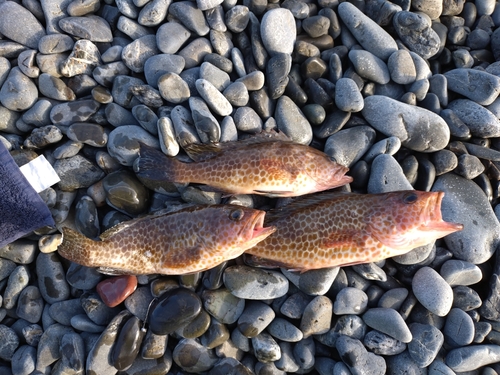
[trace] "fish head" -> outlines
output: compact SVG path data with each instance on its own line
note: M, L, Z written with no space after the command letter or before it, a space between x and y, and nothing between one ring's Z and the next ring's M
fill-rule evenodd
M266 238L277 230L275 226L264 227L265 211L258 210L235 205L219 205L215 210L215 214L211 216L210 223L214 240L219 242L222 247L227 253L228 259L236 257Z
M446 222L442 219L441 208L441 203L444 196L444 192L404 191L380 195L380 200L374 199L370 214L368 218L371 235L384 245L392 249L401 251L401 254L420 246L426 245L449 234L464 229L462 224Z
M303 154L303 166L305 169L307 174L315 181L317 186L315 187L314 191L322 191L345 185L353 181L352 177L345 175L349 170L349 168L336 162L332 158L325 154L316 150L312 150Z

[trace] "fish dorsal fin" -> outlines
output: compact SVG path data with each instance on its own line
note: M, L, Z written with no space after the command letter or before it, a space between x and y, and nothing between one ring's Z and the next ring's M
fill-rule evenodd
M355 193L351 193L343 191L338 191L333 190L309 195L302 196L294 199L287 205L277 209L271 210L266 213L265 222L269 223L282 218L286 218L298 211L307 208L313 208L332 200L340 199L347 196Z
M232 150L250 145L263 143L280 141L293 143L284 133L273 131L265 132L264 130L263 132L249 136L248 138L241 139L237 141L224 142L220 142L208 144L203 144L195 143L185 146L184 149L190 158L197 162L211 159L218 155L220 152Z
M119 232L127 228L136 223L139 219L133 219L122 222L121 222L101 233L99 237L102 241L104 241Z

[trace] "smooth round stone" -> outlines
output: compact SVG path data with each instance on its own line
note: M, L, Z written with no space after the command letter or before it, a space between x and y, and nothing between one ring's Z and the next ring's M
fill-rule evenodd
M121 303L130 295L136 290L137 286L137 277L130 275L124 275L106 279L98 283L96 287L97 292L105 304L110 307L115 307Z
M84 143L94 147L103 147L106 145L108 137L102 126L97 124L87 123L73 123L67 130L67 137L72 140L78 142Z
M52 105L51 101L45 99L41 99L36 102L30 109L23 113L22 118L25 123L39 127L48 125L51 123L50 118L50 111L53 105Z
M364 322L370 327L378 330L404 343L409 343L412 339L412 335L408 327L400 315L396 310L388 308L370 308L363 316Z
M337 339L335 347L337 348L340 356L351 372L357 374L367 374L380 375L385 374L386 368L386 363L383 357L374 354L367 351L363 345L359 340L343 335Z
M410 84L416 81L416 70L415 65L411 56L409 52L405 50L399 50L391 54L387 63L388 69L390 73L391 79L395 82L399 84Z
M446 365L456 372L462 372L473 371L489 364L492 364L500 360L500 347L497 345L477 345L473 346L468 346L450 350L446 356L445 361Z
M144 212L148 206L149 200L149 195L148 191L131 172L124 170L120 170L107 175L103 180L103 186L106 193L106 202L114 208L131 216L134 216Z
M285 269L281 269L282 272L287 278L290 281L303 292L309 295L323 295L327 293L337 276L339 271L339 267L333 267L331 268L326 268L307 271L302 273L292 272Z
M275 318L267 327L267 331L270 335L279 340L287 342L297 342L303 339L303 334L301 330L287 320L282 318Z
M129 68L121 61L117 61L115 62L111 62L107 64L99 66L94 69L92 73L93 77L96 81L98 83L106 87L112 87L115 77L120 75L123 76L128 75L130 72Z
M15 352L19 345L19 339L17 335L13 329L2 324L0 324L0 358L9 361L11 361Z
M275 361L281 359L281 352L280 348L278 344L272 337L272 336L266 333L262 333L251 339L251 340L254 351L255 357L261 362L266 363Z
M111 42L113 39L111 29L107 21L100 17L93 15L89 15L84 17L68 17L64 18L59 21L59 26L61 29L69 34L82 39L86 39L95 42Z
M384 85L388 83L391 79L388 67L387 66L382 59L379 58L372 53L368 51L362 50L351 50L349 53L349 59L352 63L356 71L361 77L379 84Z
M223 280L224 284L234 296L245 299L262 300L278 298L286 294L289 286L288 280L279 272L270 270L259 269L246 266L231 266L226 269L223 276Z
M53 303L49 308L49 313L54 321L66 326L71 326L71 318L75 315L84 314L84 310L81 306L80 299L79 298L75 299L70 299L65 301L61 301Z
M24 45L35 50L37 48L40 38L46 35L44 28L36 18L29 10L17 3L13 2L3 2L0 6L0 33L7 39Z
M324 152L328 155L335 161L340 164L348 167L352 167L366 152L373 144L377 133L369 126L358 126L338 131L329 137L326 142Z
M429 311L439 316L446 316L451 308L453 300L453 292L451 288L441 276L433 269L429 267L423 267L414 274L412 285L412 291L419 302Z
M38 98L38 89L31 79L22 73L18 67L14 67L10 71L5 81L0 90L0 101L3 106L13 111L23 111L32 107Z
M474 182L452 174L445 174L437 179L432 190L445 192L445 196L442 202L441 209L444 221L463 223L464 227L463 230L447 236L445 239L447 246L457 259L463 260L475 264L479 264L484 262L492 256L494 249L498 246L500 233L500 227L486 196L481 189Z
M469 128L472 135L483 138L499 137L500 133L500 122L496 116L489 110L471 100L465 99L457 99L448 104L448 109L452 110L463 123Z
M19 296L17 304L16 313L18 317L27 321L31 323L35 323L39 322L43 312L44 302L37 286L28 286L23 289Z
M395 41L386 31L370 18L352 4L348 3L339 5L338 10L339 16L346 26L352 35L365 50L370 52L379 58L385 61L389 58L390 55L398 49Z
M64 348L66 350L61 350L61 359L59 363L57 368L63 373L78 373L84 371L85 353L85 346L83 338L77 333L73 332L70 332L63 335L61 339L61 348Z
M66 281L63 267L56 253L52 253L48 254L40 253L37 258L36 262L38 282L40 293L45 301L50 304L68 299L70 292L69 284Z
M146 106L153 108L158 108L163 105L163 101L159 92L159 91L148 85L139 85L131 87L131 91L135 97L142 103ZM148 110L152 113L152 109ZM138 108L144 108L143 106Z
M127 369L131 366L138 354L145 332L141 330L142 322L136 317L134 316L126 321L121 330L114 345L110 355L110 361L116 369L121 370Z
M281 131L293 141L297 143L306 144L306 145L310 143L312 139L312 129L307 119L297 105L287 96L283 95L278 99L275 112L275 117L278 128Z
M453 259L447 261L441 266L440 273L444 280L452 287L459 285L471 285L481 281L482 277L481 269L477 266L468 262L464 261Z
M312 335L322 334L327 332L330 330L332 317L332 302L327 296L317 296L305 307L300 324L300 329L303 333L304 338L310 337Z
M100 2L97 0L87 0L79 3L71 2L66 10L70 16L74 16L74 17L87 15L88 14L97 12L100 8Z
M177 74L172 72L162 75L158 80L158 86L161 96L166 100L171 103L178 104L188 100L190 96L190 92L188 84Z
M271 323L275 316L275 314L271 307L259 301L248 301L245 308L238 320L238 330L245 336L251 338L256 336L259 334Z
M140 126L132 125L124 125L126 126L121 126L111 131L108 137L108 141L107 145L109 154L119 161L122 165L131 166L135 160L139 155L139 142L141 142L152 147L159 148L159 141Z
M413 336L413 340L408 345L408 351L411 357L418 365L421 368L427 367L433 362L442 346L444 341L444 337L440 330L433 326L428 324L412 323L409 326L411 332Z
M444 340L450 347L455 348L465 346L471 344L474 338L474 324L472 318L464 311L458 308L452 308L446 318L444 329L443 327Z
M205 61L201 64L200 71L200 78L205 79L213 84L219 91L223 91L230 83L230 78L229 74L210 63Z
M479 176L480 174L484 172L485 168L481 162L479 158L473 155L463 154L458 157L458 164L456 170L455 168L456 173L470 180L475 178Z
M262 41L268 53L272 56L278 53L284 53L291 54L293 51L296 38L296 29L294 16L290 10L283 8L277 8L267 11L263 16L261 22L260 30Z
M229 85L224 89L223 94L229 102L233 107L242 107L248 104L249 100L249 94L247 88L243 82L234 82Z
M134 72L139 73L144 71L146 61L151 57L158 54L160 52L156 45L156 35L146 35L135 40L131 43L124 47L122 53L122 59L126 66Z
M15 352L12 357L12 374L19 375L27 375L33 373L35 369L36 361L36 348L28 345L21 345Z
M211 325L212 320L210 316L206 311L202 309L200 313L192 320L186 325L176 330L176 334L177 333L184 338L197 338L205 334L209 329ZM230 336L228 335L225 340ZM215 331L220 331L219 329ZM211 331L214 333L214 330Z
M432 155L432 161L435 167L436 171L436 176L439 176L453 170L457 167L458 163L458 159L456 155L452 151L448 150L440 150Z
M409 293L406 288L394 288L396 289L391 289L385 292L380 298L377 303L377 307L391 308L395 310L399 310L406 299Z
M403 146L415 151L424 152L433 152L444 148L449 141L450 135L449 127L441 117L432 112L422 108L409 105L384 96L376 95L365 98L365 105L362 111L363 117L377 130L388 136L394 136L399 137Z
M443 2L434 0L418 0L413 4L412 2L412 7L413 7L417 10L422 12L426 14L433 20L439 18L443 10Z
M70 191L76 190L80 188L86 188L92 185L104 177L104 172L84 157L78 154L72 157L64 159L60 159L55 162L53 166L61 180L58 185L60 189Z
M175 17L188 29L200 36L208 34L210 30L201 9L197 8L194 4L188 1L179 1L181 2L176 2L170 5L168 9L169 13Z
M38 78L41 70L37 67L35 62L36 58L36 50L27 50L20 53L18 57L18 66L22 73L31 78Z
M149 316L149 325L152 332L158 335L164 335L169 334L186 325L195 318L201 312L202 302L198 296L188 289L182 288L177 288L164 293L159 299Z
M300 319L306 307L312 299L312 298L300 292L298 292L293 294L285 300L279 308L281 314L292 319Z
M335 91L335 103L338 108L343 111L348 112L358 112L362 110L364 105L363 98L355 81L349 78L341 78L336 82Z
M228 328L223 324L219 322L215 319L211 320L211 321L207 331L202 336L200 341L203 346L209 349L212 349L219 346L228 341L230 334Z
M158 49L162 52L166 54L175 54L189 38L191 35L190 31L180 23L173 22L169 22L161 25L158 29L156 33L156 40Z
M131 19L125 16L120 16L117 23L116 28L121 31L132 39L136 39L147 35L151 35L153 33L151 29L147 27L143 26ZM124 40L122 49L126 44ZM123 48L122 51L123 53Z
M180 74L183 70L185 65L185 61L183 57L178 55L166 54L157 54L147 59L147 60L144 66L144 73L148 84L157 89L159 79L165 74L169 73Z
M233 116L234 122L237 129L244 132L250 133L257 134L261 132L263 127L263 123L261 119L257 113L253 108L249 107L239 107L235 112Z
M192 373L199 373L207 371L211 369L217 361L218 359L212 349L208 349L193 339L181 339L173 351L173 359L176 364L181 367L184 371Z
M55 362L60 356L60 350L59 350L62 338L65 334L73 332L72 328L62 325L58 323L54 323L47 328L44 332L40 339L37 352L37 366L40 368L44 368Z
M90 320L94 323L98 325L106 325L109 323L119 310L110 308L105 305L97 293L93 293L85 292L80 298L81 304L86 314Z
M68 126L76 122L84 122L99 109L100 105L98 102L90 99L84 99L71 102L57 104L53 106L50 112L50 119L54 125L59 125Z
M102 325L98 325L91 321L86 314L79 314L71 317L70 322L71 326L76 329L80 331L92 333L99 333L103 332L106 326Z
M482 105L486 106L492 104L500 92L500 77L480 70L460 68L443 73L447 80L448 89L460 94ZM470 82L474 82L486 89L481 90L475 90L471 87Z
M228 10L225 15L225 23L227 27L231 32L235 33L239 33L245 30L247 26L250 19L250 16L248 7L244 5L236 5Z
M156 359L161 357L165 354L167 346L168 339L168 335L156 335L149 330L148 331L144 339L142 348L141 353L141 357L145 359Z
M356 288L348 287L341 290L337 295L334 302L333 306L333 310L336 315L355 314L361 314L365 312L367 307L368 301L368 297L364 291Z
M205 290L202 295L203 306L207 312L223 324L231 324L236 322L244 310L245 304L245 300L234 296L228 289L222 288L224 289L210 290Z
M0 280L3 280L9 276L16 267L16 263L10 260L2 258L0 258Z
M79 265L75 263L71 263L66 274L66 279L71 286L78 289L84 290L88 290L93 288L102 280L103 276L101 273L97 272L95 268L87 267Z
M61 74L66 77L73 77L82 74L91 75L93 69L97 66L101 64L100 53L96 45L87 39L80 39L75 43L72 51L68 57L61 63L60 70ZM67 56L64 53L63 56Z
M371 194L394 191L409 190L413 190L412 186L406 177L400 165L393 156L385 154L381 154L374 159L372 165L368 185L368 192Z
M191 111L192 116L196 130L200 139L203 143L218 142L220 139L220 132L221 132L219 123L215 117L213 116L204 100L197 97L191 97L189 100L189 104Z
M406 349L407 345L397 340L392 337L381 332L376 330L372 330L366 334L363 340L364 345L372 352L378 355L394 355L398 354L402 352Z
M204 99L212 111L216 114L222 116L226 116L230 115L233 110L233 107L220 91L211 83L205 79L199 78L201 79L196 80L196 88L201 97Z
M40 92L47 97L52 99L64 101L73 101L76 97L74 92L60 79L46 73L42 73L39 77L39 84Z
M197 67L202 63L206 55L211 54L213 51L212 46L210 42L207 38L201 37L196 39L195 39L178 52L178 56L184 58L185 62L185 68L188 69L192 68Z
M423 15L407 11L402 11L395 14L393 18L393 25L398 35L406 46L412 51L416 53L425 59L431 58L438 53L441 43L439 36L431 27L430 19Z
M171 2L167 0L154 0L145 5L141 10L138 17L138 23L142 25L151 27L156 26L162 22L165 18L167 14L168 8Z
M453 295L454 295L452 307L457 307L464 311L470 311L478 308L482 305L482 301L479 295L475 290L470 288L466 286L456 286L453 290Z
M289 76L292 59L290 54L282 53L277 53L269 59L267 63L266 70L266 80L268 84L269 92L271 99L277 99L282 96L286 89L289 82Z

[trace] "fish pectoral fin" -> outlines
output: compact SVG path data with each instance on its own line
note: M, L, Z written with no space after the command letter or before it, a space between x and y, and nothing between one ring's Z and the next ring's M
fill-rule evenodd
M244 255L243 253L243 259L245 263L246 264L250 266L266 268L281 268L279 267L287 268L294 267L290 265L287 265L286 263L273 260L245 253Z
M267 196L271 198L279 198L290 197L294 195L294 192L292 191L269 191L259 190L255 190L251 193L259 195L263 195Z
M109 267L98 267L97 270L99 272L106 275L116 276L123 275L135 275L134 273L128 272L127 271Z

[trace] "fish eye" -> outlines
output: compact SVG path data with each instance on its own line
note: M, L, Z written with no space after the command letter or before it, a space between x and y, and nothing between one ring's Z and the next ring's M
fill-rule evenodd
M418 198L416 194L412 192L404 195L403 199L404 203L409 204L411 204L417 201Z
M244 216L244 211L241 209L235 209L230 212L229 217L231 220L238 221L242 220L242 219Z

